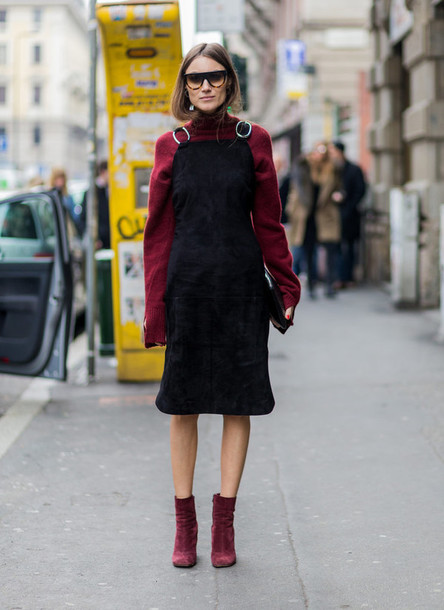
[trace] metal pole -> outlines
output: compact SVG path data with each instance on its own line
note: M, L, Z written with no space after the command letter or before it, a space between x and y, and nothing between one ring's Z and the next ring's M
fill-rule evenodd
M88 160L89 172L86 218L86 237L87 241L86 280L87 297L86 324L88 343L87 362L88 382L93 381L95 377L95 329L96 307L96 283L95 260L95 249L97 230L96 212L97 202L95 179L96 175L96 75L97 49L97 25L95 11L96 0L90 0L90 12L88 24L90 50L89 110L88 141Z
M440 278L441 282L440 289L440 327L438 333L437 340L442 343L444 343L444 204L441 204L440 209Z

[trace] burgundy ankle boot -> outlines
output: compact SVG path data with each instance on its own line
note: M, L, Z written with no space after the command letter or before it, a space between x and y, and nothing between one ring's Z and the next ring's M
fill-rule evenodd
M211 560L214 567L229 567L236 563L236 556L234 542L234 529L233 525L236 497L230 498L223 497L216 493L213 497L213 514L212 537L212 547Z
M195 508L194 497L193 495L188 498L182 499L175 498L176 526L176 532L174 549L172 557L173 565L177 567L193 567L196 563L196 549L198 529Z

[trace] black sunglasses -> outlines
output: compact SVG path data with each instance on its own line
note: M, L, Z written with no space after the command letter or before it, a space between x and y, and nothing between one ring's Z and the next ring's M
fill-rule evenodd
M185 82L190 89L195 90L199 89L203 86L204 80L207 80L211 87L215 88L219 88L226 82L227 72L226 70L219 70L215 71L196 73L189 73L184 75Z

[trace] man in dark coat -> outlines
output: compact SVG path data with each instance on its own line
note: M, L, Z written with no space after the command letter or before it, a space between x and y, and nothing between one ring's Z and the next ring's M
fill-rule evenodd
M354 281L354 270L360 234L361 222L359 204L364 196L366 189L366 185L363 173L359 166L349 161L345 155L345 144L340 141L334 141L329 146L329 154L335 165L341 168L341 176L343 188L344 199L340 207L341 217L341 243L339 263L340 288L353 285Z
M110 249L110 230L109 207L109 182L108 165L106 160L99 163L97 170L98 174L96 180L97 206L97 219L98 223L97 230L97 248ZM84 196L82 207L82 220L83 228L87 227L86 226L87 191Z

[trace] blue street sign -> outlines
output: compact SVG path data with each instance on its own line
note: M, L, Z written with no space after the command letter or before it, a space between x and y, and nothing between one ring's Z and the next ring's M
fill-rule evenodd
M305 57L306 51L306 47L305 43L299 40L285 40L285 53L286 69L291 72L296 72L300 71L301 67L305 65L306 60Z
M7 135L5 134L0 134L0 152L6 152L7 150Z

